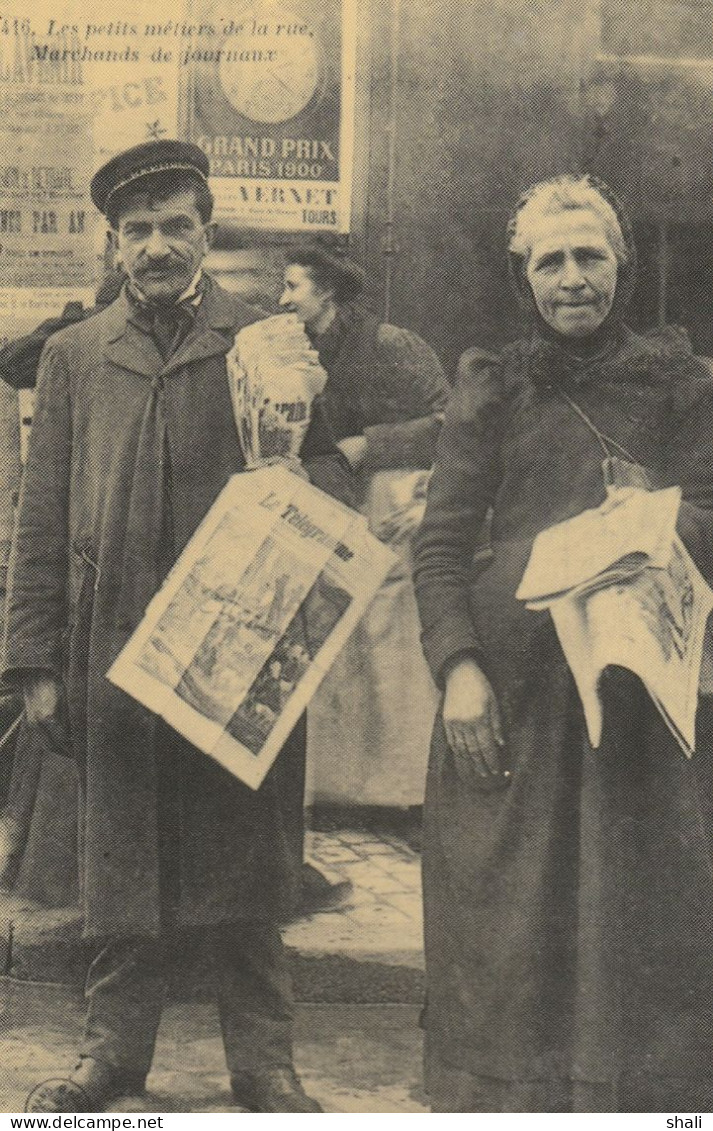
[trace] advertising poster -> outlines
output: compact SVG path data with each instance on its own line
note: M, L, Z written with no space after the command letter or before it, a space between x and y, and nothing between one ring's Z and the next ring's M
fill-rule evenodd
M332 0L316 6L308 0L259 0L241 7L227 7L218 0L195 0L191 17L195 32L185 53L181 70L183 119L182 134L202 147L209 157L220 218L242 227L289 231L329 230L340 233L349 231L353 145L355 21L354 5Z
M64 0L45 12L40 11L13 22L0 20L0 91L22 84L45 93L46 101L37 103L35 117L45 123L44 142L57 140L49 148L58 153L83 155L91 167L133 144L175 134L177 122L177 70L180 63L173 33L175 6L164 0L152 4L150 13L136 0L117 0L109 13L100 0ZM76 131L72 137L50 133L51 118L69 107ZM57 89L68 88L64 93L58 98Z
M166 0L157 0L148 7L139 0L118 0L108 12L100 0L76 2L67 6L67 17L72 30L72 49L81 64L91 122L95 168L115 154L134 145L166 137L175 137L177 132L177 111L179 52L175 47L177 41L174 30L181 31L181 21L175 20L176 4ZM57 38L59 21L51 33Z
M82 87L78 84L9 83L0 87L0 287L86 286L93 271L91 230L94 220L88 193L92 154L87 144L88 122Z

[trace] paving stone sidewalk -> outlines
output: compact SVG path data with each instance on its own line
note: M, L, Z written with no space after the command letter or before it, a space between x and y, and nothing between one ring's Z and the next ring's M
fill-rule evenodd
M289 926L284 933L286 943L302 953L348 955L361 961L378 961L391 965L404 965L416 969L423 968L423 937L420 858L400 835L393 833L346 828L336 830L308 832L305 857L333 882L346 879L353 883L353 894L345 905L337 910L306 917Z

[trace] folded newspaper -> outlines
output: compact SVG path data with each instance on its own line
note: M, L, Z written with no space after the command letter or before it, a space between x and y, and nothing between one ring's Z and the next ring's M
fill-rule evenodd
M108 672L108 679L150 709L249 786L257 790L304 709L395 560L394 554L368 531L365 518L277 464L235 476L228 482L147 610L143 620Z
M682 492L677 488L655 491L611 488L605 504L543 531L535 540L530 559L516 596L533 609L549 609L565 655L579 691L591 743L596 748L601 742L603 718L598 686L601 674L609 664L627 668L639 676L687 757L694 753L696 712L706 624L713 607L713 594L675 531Z

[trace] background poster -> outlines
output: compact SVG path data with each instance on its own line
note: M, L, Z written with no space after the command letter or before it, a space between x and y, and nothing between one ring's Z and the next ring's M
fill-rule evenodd
M182 97L182 135L197 143L209 155L219 217L242 227L289 231L312 230L349 231L350 219L354 100L355 10L341 0L326 0L317 7L308 0L258 0L243 7L227 6L219 0L195 0L190 18L195 30L181 68Z
M0 87L0 287L87 286L93 274L91 231L96 213L89 203L88 186L91 173L91 149L86 144L88 118L80 84L40 84L20 83Z

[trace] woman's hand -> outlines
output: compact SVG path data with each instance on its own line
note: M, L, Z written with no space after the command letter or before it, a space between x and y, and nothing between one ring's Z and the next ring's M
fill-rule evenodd
M493 690L487 678L472 658L465 658L457 663L446 677L446 687L443 706L443 717L448 743L453 752L458 775L464 784L482 784L484 779L499 779L500 783L509 778L509 772L500 772L500 755L504 742L498 706Z

